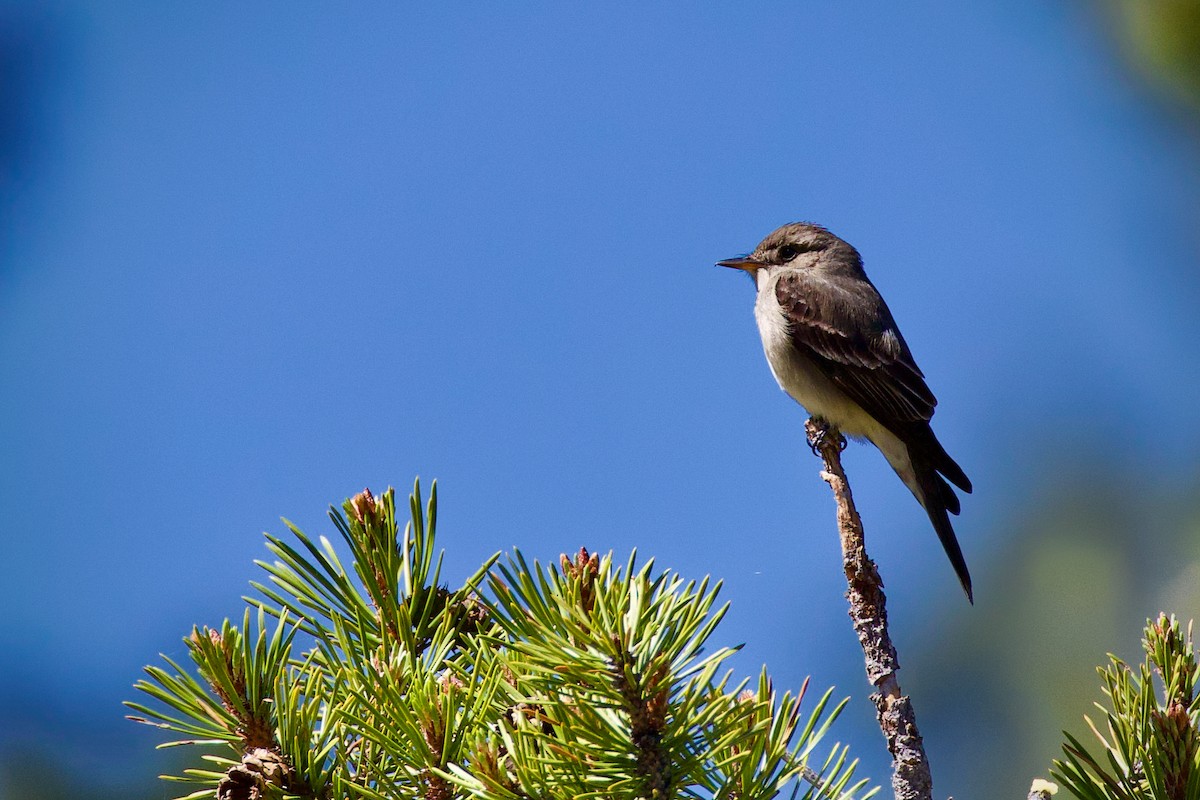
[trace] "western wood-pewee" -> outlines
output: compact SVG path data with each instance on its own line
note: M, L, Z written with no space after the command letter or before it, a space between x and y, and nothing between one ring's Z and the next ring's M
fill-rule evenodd
M865 274L859 253L849 244L819 225L795 222L773 231L748 256L719 261L718 265L744 270L754 278L757 288L755 315L768 362L779 386L813 415L852 437L872 441L924 507L968 597L973 602L970 575L948 515L960 513L960 502L950 483L969 494L972 483L938 441L929 423L937 403L882 297Z

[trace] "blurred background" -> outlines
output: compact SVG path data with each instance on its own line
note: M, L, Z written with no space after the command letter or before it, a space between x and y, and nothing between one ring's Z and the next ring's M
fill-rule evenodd
M1158 611L1200 615L1200 272L1200 6L1187 0L869 4L470 4L459 8L38 1L0 5L0 538L5 546L0 592L0 796L7 798L167 798L179 793L153 776L181 766L154 730L125 721L120 703L159 652L181 660L190 627L239 615L263 540L285 515L312 534L332 533L324 509L363 488L438 478L449 580L460 580L491 553L516 547L544 561L578 548L641 554L690 577L719 576L732 609L715 640L746 645L735 664L748 675L766 662L780 688L833 685L853 699L835 732L886 786L889 764L846 613L832 500L804 443L803 412L776 387L762 356L745 276L713 267L788 220L818 220L857 246L941 401L934 429L977 486L956 526L976 579L976 606L969 607L920 508L873 449L851 447L846 463L889 594L892 626L941 797L1020 798L1100 696L1094 669L1109 651L1138 659L1140 624Z

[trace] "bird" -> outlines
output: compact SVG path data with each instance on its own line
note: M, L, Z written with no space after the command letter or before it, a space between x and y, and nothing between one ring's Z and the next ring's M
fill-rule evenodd
M972 578L948 515L960 513L961 501L950 484L969 494L973 484L937 439L930 424L937 402L884 300L866 274L859 251L821 225L799 221L781 226L761 241L750 254L717 262L718 266L743 270L752 277L758 289L754 312L768 364L779 386L813 417L832 426L853 439L866 440L877 447L926 512L968 598L973 603Z

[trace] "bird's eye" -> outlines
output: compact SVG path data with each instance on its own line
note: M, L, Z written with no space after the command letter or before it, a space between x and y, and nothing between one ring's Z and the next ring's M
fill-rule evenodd
M807 252L810 248L804 247L795 243L787 243L779 247L778 252L778 256L781 261L787 262L792 260L803 252Z

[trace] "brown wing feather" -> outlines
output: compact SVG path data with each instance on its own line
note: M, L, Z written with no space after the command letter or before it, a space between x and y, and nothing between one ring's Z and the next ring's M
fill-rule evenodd
M908 423L927 421L932 417L937 401L924 379L882 299L868 281L857 282L852 289L835 286L809 274L793 273L781 277L775 286L776 298L789 319L791 339L795 347L809 356L829 379L878 421L894 432Z

